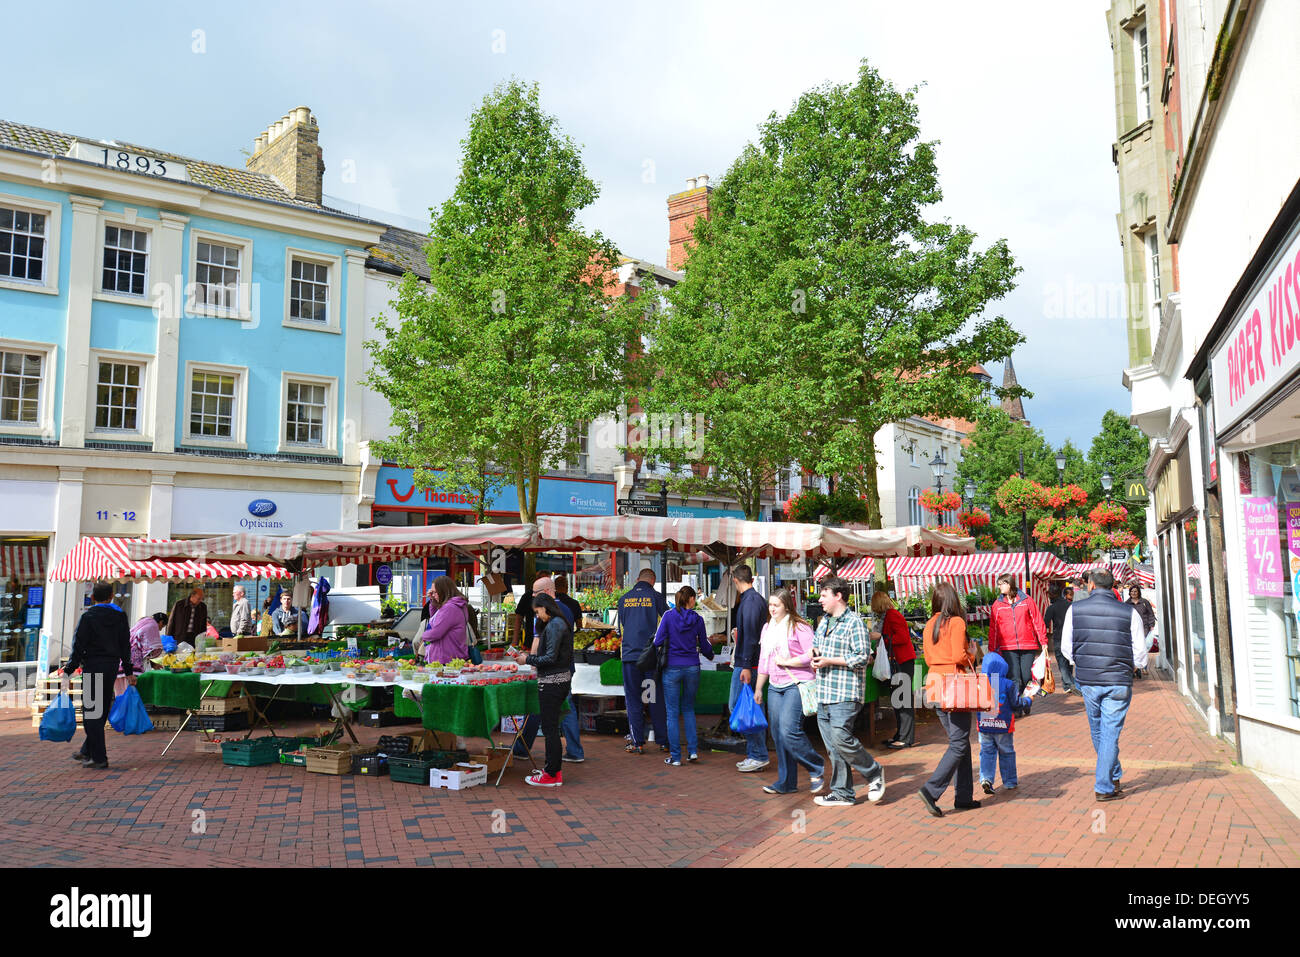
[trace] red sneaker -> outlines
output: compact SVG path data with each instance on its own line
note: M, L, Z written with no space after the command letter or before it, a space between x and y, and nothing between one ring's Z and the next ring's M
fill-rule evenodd
M562 786L562 771L553 776L548 774L543 770L534 772L525 779L526 783L533 786L544 787L557 787Z

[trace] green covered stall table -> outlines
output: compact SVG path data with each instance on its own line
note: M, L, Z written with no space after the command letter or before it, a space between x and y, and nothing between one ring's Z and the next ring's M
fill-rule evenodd
M420 693L419 714L426 729L468 737L481 737L492 741L492 734L500 725L502 716L540 714L540 706L537 680L491 685L425 684ZM515 740L495 783L499 784L512 759L514 743L520 739L523 726L515 727Z
M695 710L697 714L726 714L728 709L732 673L730 670L723 671L702 669L695 702ZM619 696L623 695L623 682L622 661L614 659L600 664L600 680L602 685L611 687L610 694Z

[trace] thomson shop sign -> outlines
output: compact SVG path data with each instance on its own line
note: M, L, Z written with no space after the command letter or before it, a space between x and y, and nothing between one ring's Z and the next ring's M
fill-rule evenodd
M448 512L472 512L477 504L472 495L433 489L415 488L412 469L384 466L379 471L376 482L374 507L380 509L390 508L421 509ZM572 480L542 477L539 484L537 513L542 514L576 516L609 516L615 514L615 486L613 482ZM503 489L488 505L487 512L518 515L519 509L517 490L511 485Z

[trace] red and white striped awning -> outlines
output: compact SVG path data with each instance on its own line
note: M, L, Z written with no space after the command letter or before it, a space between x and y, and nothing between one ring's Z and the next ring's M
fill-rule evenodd
M1138 567L1133 567L1123 562L1098 562L1094 563L1078 563L1069 565L1072 575L1079 575L1086 571L1105 570L1110 572L1117 586L1127 586L1135 583L1144 588L1155 588L1154 576L1152 572ZM1191 567L1189 564L1189 577L1195 577L1190 574Z
M229 580L251 578L288 579L294 577L291 571L279 565L242 562L223 562L189 558L157 559L136 561L130 558L128 549L131 539L86 537L79 540L77 544L58 564L51 576L54 581L145 581L194 579L205 580Z
M583 547L649 552L666 548L687 552L702 552L718 560L730 560L738 555L771 554L777 558L915 555L973 551L974 539L949 535L916 525L879 530L836 528L800 523L754 522L731 518L580 517L544 516L538 521L544 545L557 549Z
M229 561L282 562L296 560L302 556L306 540L306 535L279 536L245 533L240 533L199 539L173 540L152 540L144 539L128 540L126 553L134 562L154 559L190 558L208 561Z
M886 564L888 577L892 579L911 578L941 579L963 577L995 577L1002 572L1023 573L1025 565L1024 553L978 553L962 555L939 555L928 557L888 557ZM1067 577L1070 567L1048 552L1032 552L1030 556L1030 572L1035 577ZM865 579L874 575L874 562L860 559L838 569L839 576L851 580ZM823 563L816 571L814 577L819 579L829 573L829 566Z
M42 545L0 545L0 578L6 581L17 578L20 582L43 581L46 576L46 565L48 557L48 548Z
M498 524L486 523L477 525L450 524L420 527L380 526L352 531L320 531L308 533L303 559L306 564L314 566L359 563L403 557L449 557L480 552L495 547L510 549L542 550L537 524Z

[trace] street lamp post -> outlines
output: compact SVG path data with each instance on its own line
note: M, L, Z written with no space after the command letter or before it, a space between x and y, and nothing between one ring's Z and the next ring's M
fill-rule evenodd
M1058 484L1063 487L1066 462L1066 456L1063 448L1057 451L1055 457L1055 462L1058 473ZM1060 544L1058 553L1064 561L1065 553L1065 546ZM1060 509L1053 509L1053 516L1058 519L1062 518Z
M1027 591L1031 590L1030 553L1030 542L1027 518L1027 510L1022 515L1022 544L1025 562L1024 569L1025 573L1024 584ZM1024 468L1024 454L1022 450L1018 456L1019 466L1019 474L1023 477L1025 473Z
M1111 492L1113 485L1113 477L1108 466L1100 477L1100 483L1107 499L1109 501L1111 497Z
M936 451L935 457L929 464L936 481L936 492L941 495L943 490L943 484L942 480L945 473L947 464L941 456L940 452Z

